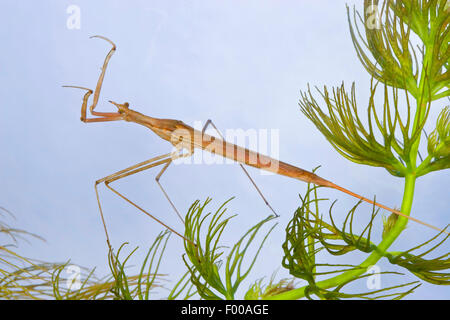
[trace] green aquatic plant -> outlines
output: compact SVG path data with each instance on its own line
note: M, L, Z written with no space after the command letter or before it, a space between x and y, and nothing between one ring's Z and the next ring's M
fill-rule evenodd
M250 261L249 265L245 267L244 259L258 232L266 224L276 217L270 216L260 221L247 231L233 246L225 258L225 246L221 244L221 237L228 224L234 216L224 217L226 210L225 206L231 199L222 204L217 211L213 214L209 212L205 214L204 211L211 199L207 199L202 205L199 201L194 202L190 208L185 221L185 237L192 240L196 243L194 244L185 240L185 248L186 254L183 258L190 273L190 279L197 289L198 293L202 299L214 300L225 299L235 299L236 292L241 284L247 277L250 273L253 267L265 241L276 225L272 225L257 248L257 252ZM204 230L206 224L206 230Z
M64 296L69 295L70 291L66 285L68 280L60 274L70 263L57 263L47 262L25 256L19 252L20 243L24 241L31 245L37 241L45 241L42 237L25 230L10 226L7 222L8 216L14 219L14 214L0 206L0 300L36 300L57 298L57 295ZM91 279L90 283L94 283L93 272L85 279ZM56 292L55 287L60 283L65 283ZM87 269L79 268L84 277ZM59 281L55 281L54 275L59 273Z
M91 270L74 264L69 261L62 263L52 263L26 257L18 252L20 241L25 241L32 245L35 241L45 241L42 237L22 229L15 228L6 223L7 215L14 217L8 210L0 207L0 300L40 300L45 299L68 300L94 300L117 299L149 299L155 288L161 288L164 277L158 273L161 261L170 233L164 232L159 235L151 246L137 275L127 275L125 271L125 264L137 248L130 253L122 262L119 255L126 244L123 244L114 256L110 255L109 259L111 274L103 278L97 278L94 272L95 268ZM79 274L69 273L69 277L65 276L73 266Z
M21 241L25 241L29 243L36 241L45 241L42 237L24 230L9 225L6 221L10 218L14 218L13 214L5 208L0 207L0 300L9 300L28 299L32 300L49 298L53 296L52 285L51 279L53 271L61 265L57 263L50 263L27 257L19 253L19 245Z
M295 213L286 230L286 239L283 245L284 255L282 264L293 276L307 281L308 285L299 289L293 289L277 296L269 297L274 298L296 294L301 290L303 296L311 299L315 296L322 299L339 299L346 298L377 299L389 297L399 299L414 291L420 284L416 281L361 293L350 293L342 292L344 286L370 276L367 272L367 267L360 265L324 263L318 262L318 254L323 251L335 256L341 256L353 251L357 251L365 253L370 253L378 250L377 245L371 242L374 220L378 212L373 209L371 219L359 234L355 233L354 219L359 203L349 210L340 229L333 219L332 212L335 202L330 206L329 215L331 223L327 223L319 212L319 202L326 200L317 197L319 187L308 185L306 193L301 199L302 203ZM341 277L340 283L331 290L318 281L318 277L330 276ZM385 271L378 274L394 274L401 275L401 273ZM391 292L395 289L403 288L407 291ZM353 272L354 277L344 277L342 276Z
M67 267L69 263L62 265L54 271L52 276L53 294L54 298L60 300L144 300L151 299L156 288L163 288L164 275L158 273L167 243L170 237L170 232L166 231L159 234L151 245L140 267L138 274L131 275L127 274L127 264L132 256L139 248L135 248L122 259L121 254L129 243L123 243L116 252L118 253L109 252L108 259L111 274L101 279L97 279L94 275L94 270L81 274L79 278L83 280L76 289L67 289L67 279L61 278L61 273Z
M434 101L450 97L450 46L450 12L447 0L399 0L372 1L364 0L364 15L347 8L350 32L359 60L372 78L365 122L361 115L360 103L356 97L356 84L352 85L350 93L343 85L337 88L318 90L322 101L315 98L311 89L301 93L300 109L340 154L355 163L384 168L393 176L405 179L401 212L408 215L415 214L411 211L416 181L424 174L450 168L450 112L448 106L441 111L434 130L428 136L423 131ZM448 253L433 259L425 259L424 256L446 243L448 235L429 249L418 255L411 254L449 231L444 230L435 237L409 250L393 253L386 251L403 232L407 224L407 219L393 214L383 221L381 242L373 243L370 238L374 228L375 209L368 224L360 234L353 234L354 215L357 205L349 211L341 229L337 227L330 212L330 223L326 223L322 216L316 211L309 209L310 204L319 202L315 188L309 188L306 195L286 230L286 240L283 246L285 253L283 265L293 276L306 280L309 284L272 297L278 299L296 299L315 296L324 299L355 298L373 298L373 292L356 294L341 293L342 287L367 275L367 269L384 257L393 265L402 267L424 281L438 285L449 285L449 266ZM353 251L364 252L368 256L359 265L339 265L321 264L317 262L317 253L324 250L333 255L343 255ZM405 287L406 291L394 294L394 298L401 298L418 287L416 283L409 283L381 290L385 291ZM423 157L419 150L422 136L428 140L427 154ZM384 298L393 296L389 294L378 296ZM331 271L317 271L324 269L331 267ZM324 279L324 275L332 276Z

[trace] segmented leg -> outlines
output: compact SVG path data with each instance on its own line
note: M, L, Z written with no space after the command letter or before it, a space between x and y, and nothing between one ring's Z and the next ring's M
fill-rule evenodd
M172 201L163 187L159 180L161 180L160 179L162 175L166 170L172 162L173 161L170 161L165 164L163 168L160 172L155 178L155 180L159 186L163 193L166 198L175 212L182 222L184 225L184 220ZM191 154L187 154L186 156L190 155Z
M155 178L155 180L159 186L163 193L166 198L183 224L184 224L184 220L165 190L162 185L159 181L162 175L173 161L173 157L170 161L165 164L163 168ZM186 153L182 153L181 154L182 150L178 149L179 158L183 157L187 157L192 155L194 151L193 152L194 149Z
M195 244L190 240L186 238L181 234L176 231L129 199L111 186L110 183L153 167L169 163L178 158L186 156L185 154L179 154L170 153L155 157L124 169L100 179L95 182L95 190L100 213L105 233L108 246L112 252L112 248L109 237L103 212L98 191L98 185L102 183L117 195L163 226L185 240Z
M99 38L104 40L110 43L112 47L105 59L103 65L96 87L95 92L88 88L77 86L62 86L64 87L75 88L85 90L87 91L84 96L81 111L81 121L86 122L100 122L122 120L122 115L116 112L98 112L94 110L97 105L107 66L111 57L114 53L116 49L115 45L112 41L105 37L96 35L89 38ZM91 115L98 117L94 118L87 118L87 108L88 98L94 93L93 102L89 108Z

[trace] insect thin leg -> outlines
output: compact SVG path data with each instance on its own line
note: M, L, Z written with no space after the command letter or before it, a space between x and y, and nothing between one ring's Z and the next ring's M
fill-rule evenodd
M173 161L173 159L170 159L172 160L166 163L163 168L155 178L155 180L162 191L164 195L177 215L180 219L184 226L184 220L174 204L160 182L160 179L162 175ZM192 151L191 153L181 154L176 155L177 158L182 157L186 157L192 155Z
M252 178L249 173L241 163L239 163L239 165L242 169L253 185L263 200L265 204L266 204L276 217L280 217L279 216L272 207L265 197L260 189ZM225 141L224 137L212 121L211 119L208 119L204 126L202 130L202 135L204 134L208 126L211 125L216 131L219 135L223 141Z
M126 201L151 218L162 225L167 229L171 231L183 239L192 243L192 241L188 239L142 208L112 187L109 184L115 181L159 165L170 163L174 158L173 153L170 153L155 157L114 173L96 181L95 187L99 209L107 240L108 247L112 250L104 216L102 208L98 191L98 184L105 183L105 186L115 193L117 195Z

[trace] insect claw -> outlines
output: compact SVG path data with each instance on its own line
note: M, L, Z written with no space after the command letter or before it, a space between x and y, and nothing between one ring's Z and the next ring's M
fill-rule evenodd
M74 88L79 89L86 90L92 93L94 91L92 90L91 89L79 86L68 85L64 85L61 87L70 88Z
M116 49L116 46L114 42L113 42L109 39L103 36L97 35L93 35L95 36L91 36L90 39L93 38L99 38L104 40L108 42L112 45L114 50Z

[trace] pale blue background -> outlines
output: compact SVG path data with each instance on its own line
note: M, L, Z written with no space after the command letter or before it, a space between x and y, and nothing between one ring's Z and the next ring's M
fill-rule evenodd
M170 146L144 127L126 123L85 124L79 121L82 91L60 88L66 84L94 87L104 58L110 47L106 42L88 37L97 34L111 38L118 46L107 73L99 106L100 110L111 110L107 100L129 101L136 110L155 117L180 119L189 124L210 118L221 128L280 129L280 156L282 160L307 169L322 165L319 175L369 197L375 195L383 204L400 207L403 183L382 169L356 165L339 156L300 111L297 104L299 93L309 83L320 86L356 82L361 110L367 106L369 78L357 59L349 35L344 1L74 1L2 1L0 37L0 89L1 105L0 128L0 205L15 213L17 220L8 222L46 237L47 243L21 244L21 252L32 257L50 261L68 261L91 268L96 266L99 277L107 273L106 255L107 251L94 193L94 181L122 168L168 151ZM229 213L238 213L223 239L229 246L248 228L270 213L237 165L172 166L161 180L183 213L195 199L213 198L211 210L232 196L237 196L228 207ZM280 266L283 231L299 202L298 196L306 187L301 182L278 176L262 176L253 168L251 172L273 206L281 215L277 229L269 239L255 267L251 282L277 271L276 279L289 276ZM141 246L132 263L139 264L147 248L162 228L101 187L102 199L111 237L116 247L125 241ZM415 216L439 227L448 224L448 171L419 179L413 210ZM131 198L182 232L182 228L154 181L156 169L119 182L116 186ZM161 271L173 281L184 272L181 241L172 235ZM434 232L412 222L392 250L407 249L431 236ZM424 284L411 298L448 299L448 288ZM81 30L70 30L66 27L67 7L72 4L81 7ZM326 191L323 196L339 199L335 213L338 218L356 201L335 191ZM439 102L432 110L428 129L432 129L437 113L443 103ZM382 286L398 284L402 279L382 276ZM361 220L367 218L370 206L364 205L360 210ZM379 265L383 271L396 270L383 261ZM168 292L160 288L154 297L164 297ZM375 233L378 238L381 232L379 220ZM404 282L416 279L408 275L403 278ZM356 4L361 9L359 1L348 1L350 5ZM363 282L356 290L365 290ZM242 290L247 290L248 282L243 284Z

